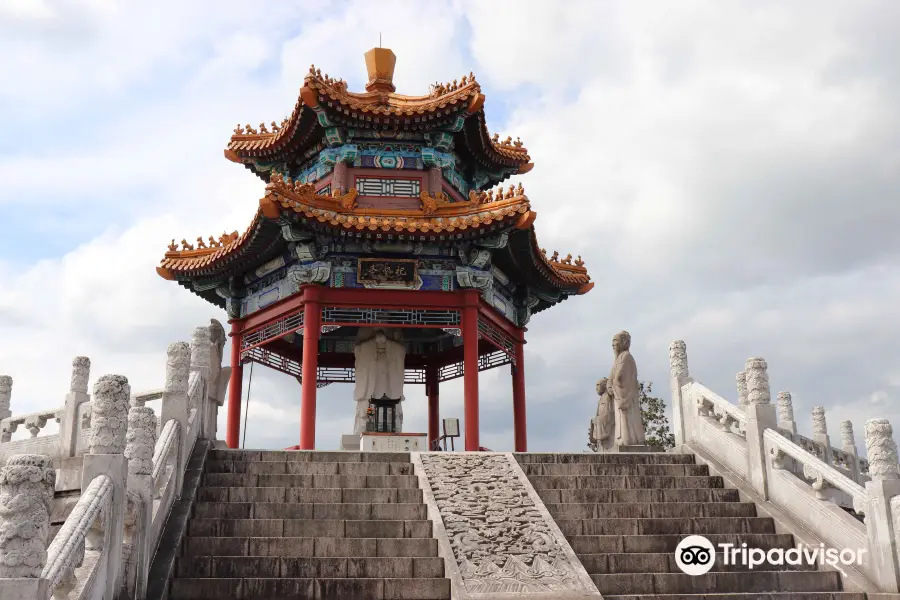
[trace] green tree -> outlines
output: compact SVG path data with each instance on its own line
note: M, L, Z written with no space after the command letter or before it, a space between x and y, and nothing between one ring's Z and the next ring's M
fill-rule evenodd
M640 400L642 417L647 445L661 447L666 449L674 447L675 442L666 413L666 406L664 400L652 396L652 382L640 382Z

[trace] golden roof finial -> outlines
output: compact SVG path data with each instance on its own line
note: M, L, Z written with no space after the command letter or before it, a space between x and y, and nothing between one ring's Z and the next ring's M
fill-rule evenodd
M368 92L378 91L383 92L395 92L396 89L392 82L396 60L396 56L390 49L378 47L380 48L374 48L365 53L365 58L368 77L368 81L365 87Z

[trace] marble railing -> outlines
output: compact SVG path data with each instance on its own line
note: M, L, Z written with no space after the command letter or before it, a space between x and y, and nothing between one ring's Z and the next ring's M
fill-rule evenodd
M183 478L192 449L199 438L214 439L217 410L225 388L216 380L226 372L210 362L213 356L221 357L220 337L214 326L195 329L191 345L183 341L170 344L167 354L165 388L132 395L126 377L106 374L95 383L92 396L86 395L87 359L76 359L83 388L74 386L67 399L81 428L67 438L61 423L60 439L68 439L70 446L58 441L56 448L76 450L83 445L80 498L48 548L49 521L56 477L52 462L58 455L15 454L0 471L0 502L17 497L15 505L0 505L0 530L17 531L16 535L0 537L0 596L28 600L86 600L139 599L145 597L149 566L174 501L181 496ZM161 398L160 419L143 402ZM23 549L34 554L23 568ZM89 401L70 402L77 393Z
M897 592L900 588L900 552L900 466L890 424L885 419L870 419L866 424L866 447L869 461L858 459L850 423L842 422L842 450L832 448L826 431L824 408L816 407L813 412L813 438L797 435L789 393L778 393L777 408L771 401L766 362L758 358L748 359L745 371L738 374L738 404L731 403L690 377L684 342L676 341L670 346L671 386L676 446L712 459L756 494L759 502L770 503L798 525L832 548L865 550L855 572L875 589L884 592ZM851 508L855 515L841 507Z

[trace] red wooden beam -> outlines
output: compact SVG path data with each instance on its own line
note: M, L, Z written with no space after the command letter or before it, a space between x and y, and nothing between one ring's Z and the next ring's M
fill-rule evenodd
M458 292L452 292L425 290L396 290L349 288L331 288L323 287L321 291L321 303L325 306L343 306L365 308L450 309L459 309L462 305L462 295Z
M479 311L481 315L487 319L499 329L509 335L513 341L518 341L525 342L525 333L528 329L518 327L512 323L494 307L485 302L483 298L479 298Z

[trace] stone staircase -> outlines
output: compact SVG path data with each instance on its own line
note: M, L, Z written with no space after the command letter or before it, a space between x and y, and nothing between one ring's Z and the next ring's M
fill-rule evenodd
M680 600L729 596L746 599L865 600L866 594L842 592L841 576L835 571L813 570L809 567L761 565L753 570L724 564L719 554L711 572L693 577L680 571L675 562L675 548L686 535L701 534L715 544L728 542L766 549L794 547L793 535L776 533L773 519L758 517L754 503L740 502L737 490L725 489L722 478L710 475L707 466L695 464L694 455L656 453L604 454L515 454L519 463L601 593L606 599Z
M450 581L444 577L444 560L438 557L438 548L408 453L211 450L171 586L171 600L281 599L340 600L442 600L450 598Z

